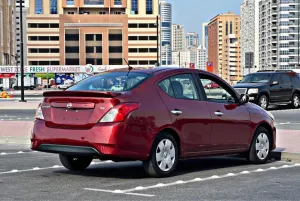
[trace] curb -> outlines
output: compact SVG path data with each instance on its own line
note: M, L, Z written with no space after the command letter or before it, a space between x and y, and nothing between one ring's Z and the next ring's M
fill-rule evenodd
M29 145L31 144L30 140L30 136L26 137L16 137L8 136L4 136L2 137L1 135L0 140L0 144L14 144Z
M293 162L300 163L300 153L285 152L279 151L275 151L271 152L271 158L277 160L282 161Z
M18 99L14 98L0 98L0 102L2 102L3 101L4 102L15 101Z

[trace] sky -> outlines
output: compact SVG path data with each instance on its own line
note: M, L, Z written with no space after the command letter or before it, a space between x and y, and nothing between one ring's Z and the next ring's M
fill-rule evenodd
M200 44L202 39L202 23L207 22L215 16L222 13L233 12L236 14L240 14L240 6L243 0L166 0L171 3L173 11L172 12L173 17L172 18L172 23L181 24L185 26L185 32L195 32L199 34L200 40Z

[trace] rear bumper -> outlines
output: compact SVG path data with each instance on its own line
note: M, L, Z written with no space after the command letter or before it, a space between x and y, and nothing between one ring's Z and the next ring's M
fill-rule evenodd
M97 124L90 129L81 130L77 129L71 129L53 128L47 127L45 121L38 120L35 121L31 136L31 149L33 150L51 153L60 153L72 155L90 155L106 159L112 159L116 158L120 159L145 160L148 158L151 146L152 139L149 139L150 136L142 132L136 133L128 133L124 123Z

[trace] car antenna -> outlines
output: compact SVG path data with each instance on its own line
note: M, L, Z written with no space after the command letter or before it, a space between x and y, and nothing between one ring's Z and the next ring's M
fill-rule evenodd
M131 67L125 58L123 58L126 63L128 66L128 70L127 77L129 73L133 68L134 67Z

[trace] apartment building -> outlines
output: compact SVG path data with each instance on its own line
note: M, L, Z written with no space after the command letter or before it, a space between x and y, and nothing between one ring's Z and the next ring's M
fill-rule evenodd
M15 64L15 60L13 57L16 51L15 50L15 1L13 0L8 1L6 0L0 0L0 65L11 65Z
M201 45L197 48L197 69L204 70L206 70L207 56L207 48L206 50L205 46Z
M208 25L208 61L212 63L214 69L214 73L220 76L228 82L233 83L241 79L240 42L240 15L235 15L232 11L224 14L220 14L211 19Z
M172 63L172 4L167 2L168 1L160 1L160 5L161 29L161 64L164 65L168 65Z
M240 9L241 9L241 45L241 70L243 75L246 75L250 73L255 72L260 69L259 68L259 0L244 0L244 1L241 5Z
M291 69L300 68L300 59L299 52L300 54L299 24L300 2L297 0L261 0L259 4L259 9L260 17L259 15L260 47L259 51L260 53L260 65L263 70L287 69Z
M157 39L160 40L160 31L157 38L157 31L156 17L159 16L159 9L158 0L29 0L29 12L27 16L27 57L28 65L84 65L88 64L97 65L125 65L124 58L132 65L155 65L157 62Z
M173 51L172 53L172 57L173 65L182 67L187 68L188 68L191 66L195 66L195 68L197 67L197 63L198 55L197 48L193 47L194 48L190 48L183 51Z
M172 27L172 51L183 51L185 48L185 43L184 26L179 24L173 24Z
M186 34L185 43L185 48L189 48L198 47L199 45L199 34L198 34L194 32L189 32Z

